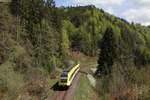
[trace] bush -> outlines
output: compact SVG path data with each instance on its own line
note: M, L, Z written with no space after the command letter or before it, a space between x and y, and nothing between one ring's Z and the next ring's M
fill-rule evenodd
M23 78L22 75L18 74L15 72L14 71L12 65L13 67L13 64L9 62L7 62L1 66L0 69L0 94L4 94L5 92L5 97L4 95L0 95L1 96L0 98L4 99L5 100L16 100L16 99L19 95L21 91L21 90L24 86Z
M135 53L135 57L136 55L135 60L136 61L134 61L137 66L146 65L150 63L150 52L149 48L143 46L139 46L136 50Z
M139 99L142 100L149 100L150 98L150 84L149 86L150 82L150 66L149 68L150 65L146 65L148 66L142 66L142 68L137 70L139 71L136 72L136 77L137 83L141 92L139 95Z
M48 72L45 71L45 70L37 68L31 68L26 74L25 76L26 86L28 92L30 96L38 96L39 98L46 94L46 92L47 92L49 88L48 87L48 78L49 80L48 76Z
M31 56L30 58L27 54L24 54L20 55L20 56L15 58L14 60L13 58L13 62L17 65L14 66L14 70L23 74L24 73L31 67L32 62L31 61Z
M115 63L112 67L112 71L111 75L104 76L100 76L102 77L97 81L97 89L99 93L103 95L102 97L105 98L109 98L117 100L136 100L134 99L138 97L138 95L139 89L137 87L135 75L136 70L134 64L129 61L127 62L129 63L124 64L118 63L120 62L115 62Z

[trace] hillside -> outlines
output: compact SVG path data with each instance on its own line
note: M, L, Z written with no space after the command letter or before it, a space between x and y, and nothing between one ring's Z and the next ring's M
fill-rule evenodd
M136 61L137 59L138 64L144 64L149 62L149 42L150 29L147 27L132 23L133 24L128 23L126 20L116 17L105 12L101 9L99 9L93 6L78 6L80 7L76 7L60 8L60 10L64 11L63 18L65 20L64 23L64 27L70 35L70 40L72 44L72 48L75 48L83 52L88 55L93 56L97 55L101 40L107 28L107 27L112 26L114 27L115 34L119 36L120 48L127 50L121 52L128 53L124 55L129 55L136 56ZM148 57L147 60L143 57L146 56ZM73 37L77 36L76 37L76 38Z
M51 1L35 0L37 1L29 0L12 0L12 3L0 3L0 11L1 9L0 18L0 99L5 100L16 100L22 98L26 98L27 100L34 99L38 100L46 97L53 92L49 88L57 79L57 78L60 73L59 69L63 70L72 64L79 62L82 64L87 63L79 59L75 59L75 56L72 55L73 52L80 52L84 53L83 59L86 58L93 59L90 57L98 57L100 54L103 37L108 27L112 27L114 32L115 39L116 39L118 44L117 46L119 58L127 58L132 59L132 63L137 69L138 76L145 72L149 67L150 59L150 28L133 23L129 23L125 20L109 14L101 9L99 9L92 5L87 6L69 7L55 7L55 3L53 0ZM140 77L144 81L140 87L148 87L149 80L145 80ZM147 95L149 90L146 89L145 100L148 98ZM149 78L148 72L144 75ZM95 64L96 58L94 62Z

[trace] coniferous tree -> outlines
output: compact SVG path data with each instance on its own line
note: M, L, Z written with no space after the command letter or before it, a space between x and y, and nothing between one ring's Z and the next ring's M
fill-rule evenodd
M101 50L98 61L98 68L96 74L98 75L102 74L106 75L110 73L111 73L112 66L114 62L117 57L117 45L116 40L114 34L113 28L109 27L109 29L108 27L103 37L101 45Z

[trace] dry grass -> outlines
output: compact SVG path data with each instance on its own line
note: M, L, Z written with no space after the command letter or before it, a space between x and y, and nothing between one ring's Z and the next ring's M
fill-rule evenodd
M93 57L87 56L81 52L72 52L71 55L73 58L73 60L81 64L81 66L92 64L97 64L97 60L98 58L97 57Z

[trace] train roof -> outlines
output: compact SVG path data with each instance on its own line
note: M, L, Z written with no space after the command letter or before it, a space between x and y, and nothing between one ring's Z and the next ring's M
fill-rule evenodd
M74 66L73 63L70 67L65 70L65 72L69 72Z

